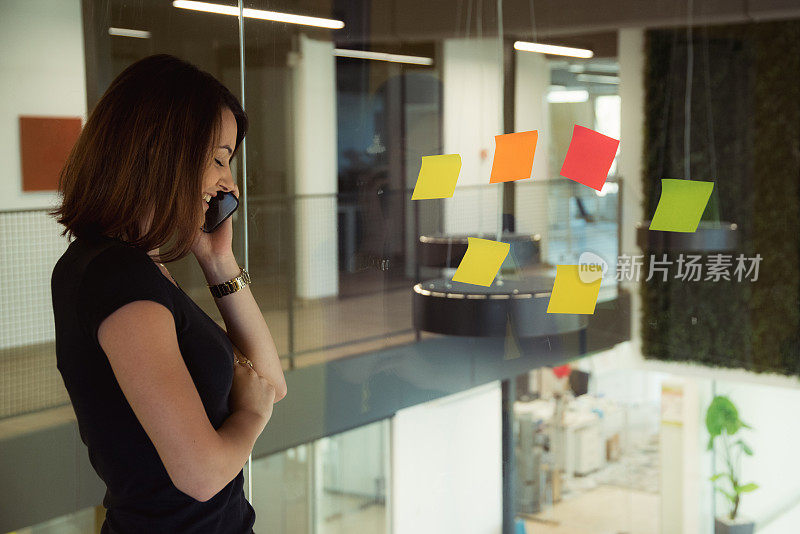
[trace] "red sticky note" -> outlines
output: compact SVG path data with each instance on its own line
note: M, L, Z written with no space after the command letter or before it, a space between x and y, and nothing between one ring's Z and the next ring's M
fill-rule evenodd
M513 181L530 178L532 170L534 156L538 139L538 130L499 135L495 135L496 145L490 179L490 183L495 183Z
M588 186L596 190L600 191L605 183L619 144L619 140L606 136L588 128L583 127L576 124L573 130L573 135L560 174L565 177Z

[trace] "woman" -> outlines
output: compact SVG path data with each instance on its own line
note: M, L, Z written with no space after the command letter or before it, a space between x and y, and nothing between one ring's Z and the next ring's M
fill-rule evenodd
M243 468L257 438L272 415L272 405L286 395L286 386L274 343L232 250L232 218L211 234L200 231L209 197L225 190L240 195L228 165L247 131L247 118L236 98L212 76L177 58L162 54L145 58L124 70L113 82L94 109L60 174L59 190L64 202L52 213L74 240L52 270L51 288L56 329L57 364L76 413L79 430L94 468L106 485L104 533L251 533L256 515L243 494ZM203 271L228 331L221 328L179 288L162 262L179 259L192 252ZM216 293L213 286L238 278L240 288L228 294ZM176 244L163 255L158 250L172 237Z

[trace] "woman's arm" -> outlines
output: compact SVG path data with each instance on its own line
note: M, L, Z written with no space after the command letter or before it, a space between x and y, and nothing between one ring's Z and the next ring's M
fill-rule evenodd
M260 309L255 301L249 286L246 286L236 292L214 299L227 328L226 332L237 352L251 361L257 374L268 380L276 389L275 403L288 393L279 357L273 340ZM230 255L212 262L200 263L201 267L209 284L218 284L231 279L240 274L239 265L234 256Z

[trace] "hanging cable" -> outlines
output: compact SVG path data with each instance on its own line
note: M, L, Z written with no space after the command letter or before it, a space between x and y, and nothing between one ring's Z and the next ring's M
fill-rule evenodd
M711 176L708 178L715 182L715 188L713 193L717 199L717 174L714 131L713 127L712 104L710 97L711 92L710 87L710 69L708 45L708 32L707 27L704 27L704 57L705 91L707 127L711 165ZM719 207L716 201L713 204L713 215L715 220L719 222Z
M503 7L502 0L497 0L498 34L498 43L500 56L501 76L501 94L505 96L505 64L503 36ZM496 232L496 241L500 242L502 236L503 226L502 222L503 218L504 183L501 183L498 192L498 218ZM504 119L505 106L510 104L501 99L502 105L500 109L500 115L502 123L501 133L506 133L506 127ZM498 276L501 276L502 270L501 271ZM515 60L512 56L511 61Z
M483 117L483 112L485 103L484 94L484 81L485 77L484 68L485 59L482 47L482 29L483 25L482 10L482 5L484 0L477 0L476 17L476 36L480 59L479 64L480 71L479 80L480 93L479 104L476 108L478 111L478 131L482 139L485 133L483 129L484 124ZM478 228L477 233L482 236L483 232L483 214L485 203L483 202L485 195L485 188L478 188L477 193L479 199L478 206ZM483 158L481 157L479 168L483 166Z
M684 175L686 179L691 179L690 168L690 146L691 124L690 120L691 114L691 99L693 72L693 53L692 30L692 22L693 0L688 0L688 6L687 43L687 57L686 80L685 102L684 109Z

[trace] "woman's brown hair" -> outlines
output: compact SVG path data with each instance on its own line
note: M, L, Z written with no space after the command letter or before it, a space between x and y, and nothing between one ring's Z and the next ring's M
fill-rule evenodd
M174 237L176 244L166 252L159 254L155 261L167 262L182 258L189 253L195 236L205 218L201 203L203 174L210 163L220 131L222 110L226 107L233 113L237 124L236 145L233 150L232 159L248 129L248 118L236 97L210 74L183 60L167 54L157 54L142 59L130 65L115 78L92 111L59 176L59 194L64 198L59 208L48 213L66 228L60 234L85 238L100 235L118 238L146 251L161 247ZM141 236L139 225L152 211L153 217L149 230Z

